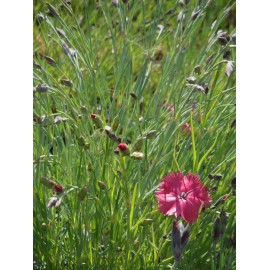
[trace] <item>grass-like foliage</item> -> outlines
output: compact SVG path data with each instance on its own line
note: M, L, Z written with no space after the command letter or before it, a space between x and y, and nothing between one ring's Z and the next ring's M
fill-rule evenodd
M199 174L201 183L208 187L213 203L206 208L201 209L198 219L190 225L190 236L179 262L178 269L235 269L236 256L235 247L235 173L236 169L235 158L235 89L235 1L222 0L218 1L204 0L179 1L109 0L68 1L34 1L34 70L33 115L34 179L33 183L34 217L34 269L170 269L174 263L171 239L172 223L175 217L163 215L159 210L155 193L163 177L171 172L194 173ZM130 154L124 155L117 147L120 142L127 144Z

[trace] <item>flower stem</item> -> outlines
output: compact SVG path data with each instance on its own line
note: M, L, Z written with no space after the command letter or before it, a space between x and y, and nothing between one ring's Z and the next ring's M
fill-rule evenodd
M178 268L179 261L175 260L174 261L173 270L177 270Z

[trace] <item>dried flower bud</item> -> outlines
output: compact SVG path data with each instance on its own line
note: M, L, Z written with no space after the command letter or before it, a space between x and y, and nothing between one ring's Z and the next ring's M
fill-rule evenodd
M46 115L43 115L41 116L36 119L36 123L39 124L43 123L47 118Z
M102 128L103 126L103 122L99 116L95 114L91 114L91 117L93 121L97 128Z
M122 2L126 4L126 2L127 4L129 0L122 0Z
M58 193L62 193L63 191L63 187L60 185L55 185L54 188L57 192Z
M218 174L214 175L214 180L218 180L218 181L222 179L222 175L221 174Z
M42 230L46 231L48 226L47 225L46 223L42 223L41 226Z
M40 70L43 68L39 65L39 64L34 61L33 62L33 66Z
M189 84L195 84L196 82L196 78L193 76L191 76L186 79Z
M45 84L40 84L35 87L36 92L42 93L47 92L48 88L49 87Z
M87 109L86 106L82 105L81 107L81 111L85 114L89 111Z
M229 77L232 75L235 69L232 61L228 61L226 67L226 69L225 74Z
M119 5L119 4L118 0L111 0L112 4L116 7L120 6Z
M51 3L46 2L46 4L50 12L53 16L59 17L60 16L59 13L55 7L50 4Z
M194 72L200 75L201 73L201 69L200 65L196 65L194 69Z
M137 99L137 97L135 93L131 92L130 91L130 96L134 98L135 99Z
M143 122L144 118L141 116L140 118L139 116L139 121L140 123Z
M172 251L175 261L179 261L181 253L182 253L181 246L181 234L179 225L177 221L175 220L173 220L172 233Z
M218 239L219 239L221 235L221 221L219 217L217 217L214 222L213 231L213 238L216 243Z
M195 91L202 92L200 93L205 93L205 89L201 86L199 85L195 85Z
M223 234L224 234L226 227L228 219L227 213L225 211L223 207L219 215L221 222L222 226L223 226L222 230Z
M104 129L105 132L108 137L113 140L117 142L119 141L119 139L115 134L110 126L105 126Z
M144 159L144 154L140 152L134 152L129 156L132 158L137 160L141 160Z
M157 131L158 130L152 130L148 132L145 134L146 139L149 139L154 138Z
M69 53L72 57L76 59L77 57L77 51L71 48L69 48Z
M193 21L196 20L197 16L198 17L200 11L199 10L197 11L193 11L191 17L191 18Z
M223 59L228 60L229 60L231 55L231 51L230 50L226 50L223 55Z
M72 81L66 79L62 79L61 82L63 85L70 87L74 86L73 85Z
M66 122L67 120L67 118L63 118L59 116L56 116L54 119L54 124L57 124L62 122Z
M57 196L52 196L54 197L51 197L47 205L48 208L55 206L56 207L60 205L59 201Z
M225 201L229 196L230 195L226 194L222 196L215 202L216 203L209 208L212 209L213 209L220 205L224 203Z
M179 22L185 19L185 15L183 10L181 10L178 15L177 17L177 21Z
M44 55L43 56L47 63L54 67L57 65L57 64L54 59L48 56Z
M48 188L52 188L53 189L55 187L56 183L54 181L47 178L43 176L42 176L40 180L42 184L48 187Z
M81 201L84 200L85 196L86 198L87 190L88 192L87 186L84 186L78 193L77 195L79 200Z
M218 30L217 35L217 37L219 44L224 45L225 45L230 41L228 37L227 32L226 32L222 30Z
M45 20L45 18L43 14L42 13L38 13L37 16L38 20L43 21L41 20Z
M181 255L188 241L189 237L189 223L185 228L181 221L179 223L175 220L173 220L172 233L171 232L172 240L172 252L176 263L177 262L178 264Z
M62 37L66 37L66 34L62 29L56 28L57 33Z
M214 175L210 174L208 174L208 178L211 180L214 179Z
M104 182L100 181L98 181L98 184L99 188L103 190L106 189L106 186Z
M61 46L62 44L62 49L65 54L68 55L69 53L69 49L68 45L64 42L62 42Z
M219 238L223 236L225 234L227 222L227 215L224 209L222 209L219 215L216 219L214 223L213 232L213 237L215 242L217 242Z

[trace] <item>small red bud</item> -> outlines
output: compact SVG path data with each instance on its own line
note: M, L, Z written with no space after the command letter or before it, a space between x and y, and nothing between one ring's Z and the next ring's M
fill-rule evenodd
M61 193L63 191L63 187L60 185L55 185L54 188L57 192L57 193Z
M128 148L128 147L125 143L121 143L116 147L118 148L123 152L125 152Z
M98 118L97 117L97 115L95 114L91 114L91 118L94 119Z

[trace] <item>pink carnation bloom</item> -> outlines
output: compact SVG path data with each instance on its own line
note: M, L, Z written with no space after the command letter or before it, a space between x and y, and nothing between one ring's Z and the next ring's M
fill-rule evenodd
M183 176L181 172L177 172L175 173L171 173L165 176L160 184L160 188L156 191L155 196L159 199L158 206L160 211L165 215L175 215L176 218L181 217L187 222L190 223L196 221L198 217L199 210L202 205L206 207L212 202L210 195L208 192L208 188L203 186L203 184L199 182L200 178L198 175L189 173Z

